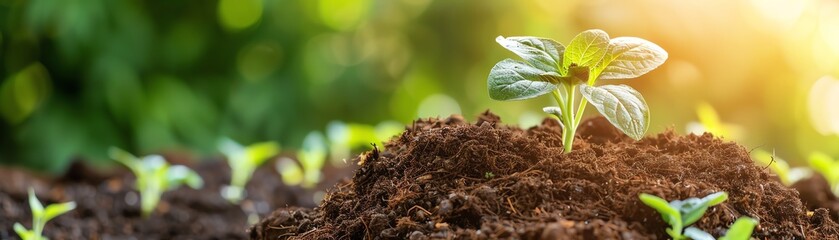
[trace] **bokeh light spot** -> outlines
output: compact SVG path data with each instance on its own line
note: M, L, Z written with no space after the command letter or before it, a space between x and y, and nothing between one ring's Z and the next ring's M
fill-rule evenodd
M453 98L449 96L442 94L435 94L425 98L420 104L417 111L417 116L421 118L428 117L447 117L453 114L461 114L461 109L457 101Z
M218 7L219 20L226 29L235 31L247 28L257 23L262 18L263 6L262 0L220 0Z
M811 122L814 127L820 134L827 135L835 134L839 135L839 79L827 76L825 76L816 81L813 85L810 91L808 102Z
M363 17L367 15L369 5L369 0L319 0L318 9L321 19L325 25L336 30L349 30L357 26Z
M49 94L51 88L50 77L45 67L39 63L33 63L22 70L5 81L0 86L0 112L7 121L13 124L18 124L28 117L45 101Z
M277 69L279 68L282 60L282 48L278 43L271 41L264 41L251 44L239 51L237 58L237 66L238 70L247 81L256 82L263 80Z

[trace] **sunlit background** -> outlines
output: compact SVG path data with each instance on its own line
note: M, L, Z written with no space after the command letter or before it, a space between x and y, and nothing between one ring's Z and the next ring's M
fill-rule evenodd
M669 128L682 132L710 127L748 148L772 149L795 164L815 150L839 157L839 0L717 0L695 1L648 0L625 1L475 0L466 1L398 0L223 0L215 1L1 0L0 9L0 163L26 166L45 171L61 171L74 159L105 163L108 146L119 146L137 153L176 151L192 153L199 158L218 155L214 143L224 135L243 143L277 140L290 152L299 147L309 130L325 131L331 121L374 125L391 120L406 124L419 117L444 116L457 112L470 119L488 108L500 115L505 122L531 127L545 117L540 108L553 103L548 97L516 102L497 102L487 97L486 76L496 61L515 56L493 42L496 36L526 35L548 37L566 43L581 30L600 27L612 36L639 36L661 45L671 56L663 66L638 79L616 81L631 85L642 93L652 110L651 135Z

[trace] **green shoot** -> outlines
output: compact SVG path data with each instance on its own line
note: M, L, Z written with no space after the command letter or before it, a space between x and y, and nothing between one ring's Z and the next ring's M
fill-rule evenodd
M706 132L712 133L715 136L723 138L728 137L736 139L741 137L744 131L741 126L722 122L719 115L712 105L704 102L698 105L696 111L699 122L692 122L687 124L688 132L699 134Z
M835 195L839 196L839 162L828 155L820 152L813 152L809 157L809 164L814 170L822 175L830 185L832 191Z
M141 211L144 217L149 217L159 202L162 195L165 191L171 190L185 184L195 189L202 187L203 181L199 175L185 166L179 165L170 166L161 156L157 155L146 156L141 159L129 153L117 148L113 147L109 150L110 157L130 169L136 175L136 187L141 196Z
M756 164L760 166L768 166L769 169L776 174L783 184L789 186L800 180L812 175L812 171L805 167L790 168L789 164L784 160L778 157L774 153L770 153L764 150L756 149L752 151L751 155Z
M297 156L299 165L292 160L285 158L278 161L275 167L282 176L284 183L291 185L301 185L306 188L311 188L316 186L321 181L321 170L324 165L328 155L328 151L325 139L321 133L314 131L308 134L304 139L302 148L298 152Z
M559 106L547 107L542 110L556 116L563 127L564 148L566 153L571 151L575 133L586 106L589 102L615 126L629 136L637 140L643 137L649 126L649 108L640 93L626 85L616 85L594 86L597 80L628 79L638 77L660 66L668 57L667 52L655 44L643 39L634 37L621 37L610 39L607 33L601 30L593 29L578 34L569 44L567 48L554 40L534 37L499 37L495 40L505 48L515 53L525 61L506 59L497 63L491 70L487 81L490 98L497 100L524 100L551 93ZM583 97L576 106L575 96L578 86Z
M37 198L32 187L29 190L29 202L33 217L32 230L28 230L21 223L15 223L13 227L15 231L22 240L46 240L47 238L43 237L42 234L45 226L48 221L60 215L75 209L76 205L73 201L69 202L57 204L50 204L45 208Z
M221 191L222 196L230 202L235 204L244 199L246 193L245 186L252 176L253 172L267 160L279 153L280 149L279 145L274 142L266 142L258 143L245 147L226 137L219 142L219 149L224 154L231 169L231 182L229 186L224 186Z
M653 195L642 193L639 197L642 202L658 211L662 217L671 227L665 230L674 240L687 239L686 233L694 236L698 236L697 229L689 232L684 232L684 227L691 225L701 218L709 207L716 205L726 200L729 196L724 192L718 192L709 195L703 198L691 198L684 200L675 200L669 203L665 200L659 197Z
M345 123L338 121L331 121L327 127L327 133L330 147L330 158L334 161L344 160L349 156L352 149L363 147L370 147L370 143L376 143L379 145L384 145L383 142L404 131L405 128L403 124L393 121L384 121L374 126L370 125L354 123Z
M684 200L677 200L669 202L659 197L653 195L642 193L639 197L642 202L658 211L662 217L671 227L666 229L666 233L675 240L690 239L699 240L714 239L712 235L698 228L690 226L702 217L709 207L716 205L726 200L729 196L724 192L718 192L709 195L703 198L691 198ZM757 220L747 217L742 217L737 220L720 240L748 240L750 237L754 228L758 224Z

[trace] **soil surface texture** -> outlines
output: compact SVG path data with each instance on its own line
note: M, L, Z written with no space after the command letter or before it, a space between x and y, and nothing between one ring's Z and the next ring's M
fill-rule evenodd
M810 213L798 197L798 192L777 182L762 167L754 165L746 149L735 143L723 141L710 135L679 135L669 131L634 142L614 128L603 118L590 119L581 123L573 152L563 153L560 125L553 119L545 120L541 125L525 130L501 124L498 117L487 111L473 125L458 116L441 119L428 119L415 121L402 135L391 140L382 151L372 151L358 157L359 167L350 182L335 184L319 207L313 209L294 207L278 209L249 230L251 239L582 239L668 239L665 230L667 226L656 211L640 202L638 195L646 192L670 200L700 197L719 191L727 191L730 199L712 208L694 225L719 238L738 217L749 216L761 221L752 236L759 239L837 239L839 228L823 208Z
M203 189L195 190L184 186L165 193L155 212L148 219L142 218L139 207L139 196L134 189L134 176L125 170L109 173L102 173L80 164L73 164L65 176L58 179L48 179L36 177L27 172L16 169L0 168L0 209L0 239L19 239L11 227L16 221L31 229L31 217L27 197L28 187L34 187L38 198L45 204L59 202L76 201L77 208L48 222L44 230L45 236L52 240L71 239L247 239L247 228L260 217L266 217L273 209L290 206L315 206L312 196L314 192L284 185L274 169L274 163L269 161L256 171L247 187L248 195L239 205L231 204L219 195L220 187L230 182L230 169L222 159L194 164L183 161L179 162L177 157L166 158L179 164L187 164L201 175L205 183ZM339 179L349 177L352 169L327 169L329 178L324 181L324 188L335 184Z
M803 202L809 209L813 209L824 208L829 210L831 216L834 221L839 221L839 200L833 193L828 183L823 176L815 172L812 177L801 180L793 184L793 188L799 191Z

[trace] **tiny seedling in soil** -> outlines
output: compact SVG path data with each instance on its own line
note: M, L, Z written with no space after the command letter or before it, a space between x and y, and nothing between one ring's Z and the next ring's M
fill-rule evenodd
M325 139L321 133L314 131L308 134L304 139L302 148L298 151L297 156L299 165L290 159L284 158L277 162L276 167L277 171L281 174L284 182L289 185L301 185L306 188L313 188L321 181L321 171L327 159L328 151Z
M279 145L274 142L266 142L258 143L245 147L230 139L224 138L219 143L219 150L224 154L231 169L231 182L229 186L224 186L221 190L221 195L230 202L235 204L244 199L246 192L245 188L247 183L250 179L254 171L267 160L279 153L280 149Z
M203 180L199 175L187 167L180 165L171 165L165 161L163 157L158 155L152 155L146 156L141 159L127 152L117 148L113 147L109 151L110 157L130 169L136 175L136 188L140 192L141 200L141 211L144 217L148 217L156 207L162 195L166 191L171 190L185 184L195 189L203 187Z
M642 202L658 211L662 217L670 226L665 232L675 240L688 239L703 240L714 239L712 235L698 228L690 226L701 218L709 207L716 205L726 200L728 196L726 192L718 192L709 195L703 198L691 198L684 200L676 200L669 202L659 197L653 195L642 193L639 197ZM757 224L757 220L747 217L741 217L733 224L724 236L719 239L724 240L745 240L749 239L754 228Z
M830 186L831 190L834 194L834 195L839 196L839 160L834 159L828 155L820 152L815 152L810 155L808 160L810 165L813 169L824 177Z
M578 34L566 47L551 39L532 37L497 37L496 41L502 46L520 56L524 61L508 59L499 62L491 69L488 79L488 90L491 98L497 100L524 100L551 93L559 107L545 107L542 111L557 116L563 127L562 133L565 152L571 152L575 133L588 101L615 126L629 136L636 140L643 137L649 127L649 108L640 93L626 85L614 85L594 86L598 80L629 79L638 77L660 66L668 57L667 52L655 44L643 39L634 37L620 37L612 39L602 30L592 29ZM575 96L578 86L583 97L575 108Z
M45 225L48 221L60 215L75 209L76 205L75 202L69 202L57 204L50 204L45 208L37 198L35 195L34 190L30 188L29 191L29 202L32 213L33 221L32 225L33 229L31 230L26 229L21 223L15 223L13 227L15 231L22 240L47 240L42 235Z
M800 180L808 177L812 175L812 171L805 167L799 167L791 168L788 163L784 160L767 151L759 149L756 149L751 152L752 159L760 166L768 167L772 172L776 174L782 183L789 186Z

